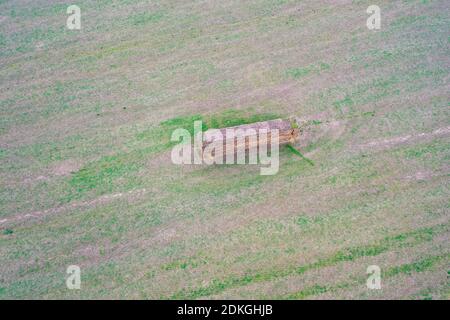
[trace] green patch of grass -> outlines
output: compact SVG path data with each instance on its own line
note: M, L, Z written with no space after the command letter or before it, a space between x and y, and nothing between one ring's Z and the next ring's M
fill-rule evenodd
M339 111L342 113L343 113L343 108L346 107L350 107L354 105L354 102L349 95L346 95L344 99L338 100L334 102L333 101L333 106Z
M319 70L322 71L331 69L331 66L329 64L322 62L319 65Z
M76 156L87 156L91 153L91 149L89 147L83 148L79 148L79 145L83 143L85 138L77 134L78 135L69 136L59 141L55 141L43 142L26 145L15 150L10 151L11 155L23 157L32 157L36 161L43 165L49 165L49 164ZM13 163L12 165L18 165Z
M210 295L219 293L229 288L246 285L252 283L272 280L290 275L298 275L303 274L309 270L331 266L341 262L349 261L368 256L375 256L387 251L392 248L416 244L422 242L424 238L421 236L424 234L428 235L433 234L439 229L446 226L440 225L434 229L428 227L393 236L389 236L374 243L364 246L348 248L340 251L329 257L321 259L313 263L300 266L293 266L279 270L268 270L253 274L248 274L241 277L232 277L222 280L213 280L211 285L201 288L190 290L183 290L176 293L169 298L173 299L194 299Z
M231 174L225 179L211 179L204 183L200 184L192 185L190 181L177 181L169 185L169 189L176 193L193 194L200 194L211 195L217 198L218 197L228 194L234 194L244 189L248 188L255 187L267 180L269 176L262 176L252 171L236 174ZM209 166L202 171L202 174L209 174L211 170L217 170L218 167L214 166ZM223 168L236 165L224 165L220 167Z
M395 276L401 274L406 274L410 275L414 272L420 273L431 269L440 261L449 256L447 254L442 256L435 256L427 257L418 261L411 263L393 267L386 270L383 274L383 278L387 278ZM310 297L316 296L324 293L337 290L338 289L347 288L353 283L341 283L331 286L326 286L314 285L301 290L297 292L284 295L278 298L285 299L304 299ZM364 281L366 278L358 278L358 281Z
M391 27L400 27L416 25L417 27L418 23L426 21L427 17L423 15L419 16L415 16L412 15L408 16L401 16L391 23Z
M53 28L34 28L31 30L23 31L12 35L8 42L16 44L15 51L22 53L31 52L35 51L35 46L37 42L51 43L55 43L59 36L62 28Z
M197 121L203 121L203 116L198 114L195 115L181 116L180 116L166 120L160 123L162 127L163 131L167 132L167 136L170 136L171 132L172 131L178 128L180 128L185 129L189 131L191 135L193 135L194 127L194 122ZM207 126L204 122L202 125L202 130L205 131L207 130Z
M14 233L12 229L4 229L2 233L5 235L10 235Z
M61 200L68 201L78 198L87 192L94 189L100 194L113 191L115 179L128 177L129 181L126 187L130 189L135 188L134 180L129 176L144 167L146 157L167 150L173 145L169 142L164 142L159 144L154 145L127 153L121 153L111 156L105 156L95 161L89 163L78 171L74 173L70 179L69 183L73 190L66 198Z
M86 165L73 175L69 183L74 189L75 194L70 195L70 198L76 198L89 191L95 189L101 193L111 191L115 179L125 176L142 168L145 158L151 155L170 149L175 143L170 141L171 133L178 128L183 128L189 131L193 136L194 124L195 121L203 121L202 130L204 131L210 128L219 128L251 123L279 118L276 114L265 113L261 114L252 114L248 111L232 110L227 110L223 112L206 116L198 115L181 116L166 120L160 123L160 125L141 132L136 135L136 140L147 140L151 145L145 148L137 149L127 153L119 153L115 155L103 157ZM240 181L240 186L255 182L253 179ZM220 188L207 188L213 192L219 192Z
M162 269L167 271L171 270L175 270L179 269L184 270L190 268L195 268L201 265L206 263L206 261L193 258L190 258L186 260L179 260L171 262L166 264L161 267Z
M302 227L309 225L311 223L311 219L309 217L305 216L300 216L296 218L295 221L296 224Z
M5 46L7 42L6 39L6 38L1 32L0 35L0 46Z
M271 120L276 119L281 117L277 114L271 113L259 113L254 114L249 111L241 110L229 109L220 113L212 114L203 118L208 128L221 128L230 127L253 123L258 122Z
M287 75L291 77L296 79L309 75L311 72L311 68L309 67L304 67L302 68L301 67L297 68L290 69L287 71Z
M375 115L375 111L369 111L367 112L363 112L362 115L364 117L374 117Z
M314 166L314 162L308 158L306 157L298 150L291 145L287 143L286 148L289 150L294 154L298 155L298 156L304 160L309 164L312 166Z
M440 143L430 143L432 144L425 145L421 145L412 147L405 150L404 153L407 159L422 158L428 155L436 156L435 155L440 152L448 150L448 146L444 144Z
M295 293L287 295L285 298L288 299L304 299L310 296L314 296L317 295L322 294L330 290L330 288L326 286L315 285L310 287L309 287Z
M303 67L292 68L287 70L286 73L287 76L296 79L302 78L307 76L313 73L319 73L319 72L328 70L331 68L330 65L322 62L318 64L313 64Z
M146 130L137 134L136 137L139 141L145 139L155 141L163 141L168 142L173 131L178 128L185 129L192 135L194 134L194 121L202 121L202 131L205 131L211 128L221 128L235 126L280 118L280 115L269 113L252 113L248 111L229 109L222 112L209 115L201 115L199 114L175 117L161 122L160 126Z
M222 112L208 115L198 115L200 114L185 116L181 116L166 120L161 123L162 128L167 131L172 131L177 128L182 128L187 130L193 135L193 126L195 121L202 121L202 130L205 131L212 128L223 128L236 126L280 118L280 115L272 113L253 113L248 110L243 110L229 109Z
M414 272L423 272L431 268L438 262L445 258L449 258L449 254L444 256L436 256L428 257L413 263L405 264L388 269L383 275L387 277L394 276L400 274L408 274L410 275Z
M338 174L327 177L327 183L334 185L342 185L349 186L362 181L367 181L376 178L380 176L380 172L375 167L373 163L373 159L363 154L361 154L348 160L345 165Z
M87 165L75 173L70 180L70 184L75 188L78 193L83 193L90 190L98 188L107 188L108 190L103 191L110 191L109 189L112 185L113 179L119 177L123 176L130 172L138 169L139 167L138 163L127 154L119 154L112 156L106 156L97 161L95 161Z
M55 4L48 5L42 4L39 6L30 7L32 6L24 6L22 7L18 6L13 9L9 12L9 16L13 18L19 17L22 18L41 18L50 16L54 15L65 14L68 4L64 3L59 3ZM0 3L1 5L1 0Z
M128 19L132 25L137 26L146 25L146 24L155 22L159 21L164 17L164 13L162 12L155 12L153 13L143 12L131 16Z

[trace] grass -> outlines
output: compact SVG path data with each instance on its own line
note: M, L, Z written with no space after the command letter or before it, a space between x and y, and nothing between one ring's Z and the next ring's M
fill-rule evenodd
M9 229L4 229L2 233L5 235L10 235L14 233L13 230Z
M271 120L280 118L282 116L272 113L254 113L250 110L243 110L229 109L222 112L208 115L196 115L177 117L161 122L162 127L167 130L173 130L177 128L183 128L190 131L193 135L193 129L194 121L203 121L203 131L214 128L221 128L237 126L251 123Z
M292 275L300 275L310 270L323 268L347 261L353 261L360 258L375 256L387 251L393 247L403 246L406 242L411 246L414 242L419 243L423 241L431 241L434 231L430 228L424 228L413 232L395 235L387 237L376 243L364 246L350 248L336 252L334 255L309 264L296 267L292 267L282 270L271 270L264 272L250 275L246 275L242 277L233 277L223 280L214 280L210 286L188 291L181 291L170 297L172 299L195 299L219 293L225 290L238 286L244 286L254 282L270 281L275 279ZM444 225L436 228L438 229L444 227ZM414 241L411 244L410 240ZM316 291L314 294L318 294Z
M292 68L287 71L287 75L292 78L297 79L308 76L312 73L319 73L323 71L330 70L330 65L326 63L322 62L317 65L311 65L304 67Z
M119 153L113 156L105 156L88 164L73 174L70 180L70 185L74 188L75 195L71 195L71 198L81 197L85 193L95 188L102 193L111 192L111 187L115 179L122 178L143 168L143 164L144 160L154 154L169 150L174 144L169 139L173 130L180 128L184 128L193 134L194 121L204 121L203 126L204 131L210 128L220 128L234 126L279 118L279 116L274 114L251 114L247 111L233 110L227 110L219 114L214 114L207 116L196 115L181 117L177 117L163 121L157 128L147 130L136 135L137 139L152 143L152 146L125 153Z
M382 29L375 32L365 26L365 10L370 3L359 1L331 7L322 1L247 1L218 6L195 2L158 3L135 0L106 2L78 1L82 14L82 31L69 31L65 26L66 6L46 0L35 3L0 2L3 22L0 26L0 165L0 261L0 298L128 299L187 298L349 298L448 298L446 273L449 260L442 240L448 238L448 172L449 148L443 128L448 128L448 32L449 16L445 1L382 2ZM313 132L324 136L303 136L305 148L290 146L280 149L280 171L274 176L260 176L258 166L175 166L169 161L171 132L178 127L192 131L194 121L202 120L205 130L293 116L308 119ZM382 262L386 281L378 295L364 291L367 265ZM76 292L65 287L66 267L78 263L82 269L82 290ZM400 142L376 148L366 147L392 139ZM404 282L412 284L407 288L398 288Z
M287 143L286 148L294 154L298 155L298 156L304 160L309 164L312 166L314 166L314 162L311 160L307 158L297 149L291 145Z
M382 273L382 279L385 280L397 275L404 274L411 275L412 272L419 273L427 271L433 268L439 262L448 257L444 256L430 256L422 259L416 262L404 264L399 266L392 267ZM283 296L278 299L283 299L298 300L305 299L320 295L325 293L349 288L352 285L349 283L341 283L331 286L325 286L315 285L306 288L300 291ZM367 280L364 278L360 278L356 280L361 283L363 283Z
M145 13L139 13L130 17L131 20L131 24L138 26L147 25L145 24L156 22L160 20L164 17L164 13L160 12L153 13L149 13L143 12Z

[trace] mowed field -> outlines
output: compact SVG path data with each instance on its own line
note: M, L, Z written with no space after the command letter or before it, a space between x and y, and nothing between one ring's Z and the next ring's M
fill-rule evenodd
M0 298L89 299L215 299L219 298L332 299L450 299L450 2L445 0L375 1L253 1L142 1L138 0L88 1L1 0L0 13ZM256 165L176 166L170 160L172 130L179 127L191 128L193 120L203 119L207 127L219 127L294 115L309 120L319 134L299 143L303 158L283 147L280 152L279 174L262 177ZM81 9L81 30L66 29L66 7L76 3ZM381 30L368 30L366 8L373 3L381 7ZM81 267L81 290L68 290L66 285L68 265ZM366 285L368 265L381 267L381 290L369 290Z

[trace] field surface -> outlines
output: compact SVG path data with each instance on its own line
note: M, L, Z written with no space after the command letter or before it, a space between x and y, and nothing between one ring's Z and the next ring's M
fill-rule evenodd
M76 0L81 10L81 31L66 28L68 1L0 0L0 299L34 299L220 299L450 299L450 2L445 0L395 1L378 0L294 1L204 1ZM287 148L280 149L280 171L274 176L261 176L256 165L176 166L170 160L172 130L180 127L191 128L193 121L202 119L208 129L294 115L308 120L318 133L300 143L301 156ZM381 290L368 290L366 269L372 264L381 267ZM66 286L68 265L81 267L81 290L69 290ZM381 30L369 30L366 25L368 5L381 7Z

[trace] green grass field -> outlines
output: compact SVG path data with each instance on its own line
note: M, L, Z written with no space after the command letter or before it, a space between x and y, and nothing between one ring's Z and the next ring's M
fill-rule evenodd
M443 0L422 0L258 1L163 1L123 0L101 1L0 0L0 299L395 299L450 299L450 2ZM301 145L299 154L288 148L281 148L279 174L262 177L256 165L175 166L170 159L170 133L179 127L191 129L193 121L201 119L209 129L294 115L311 121L319 134ZM81 7L81 30L66 29L67 7L73 3ZM366 8L373 3L381 7L381 30L368 30ZM381 267L381 290L368 290L366 268L372 264ZM66 286L68 265L81 267L81 290L69 290Z

